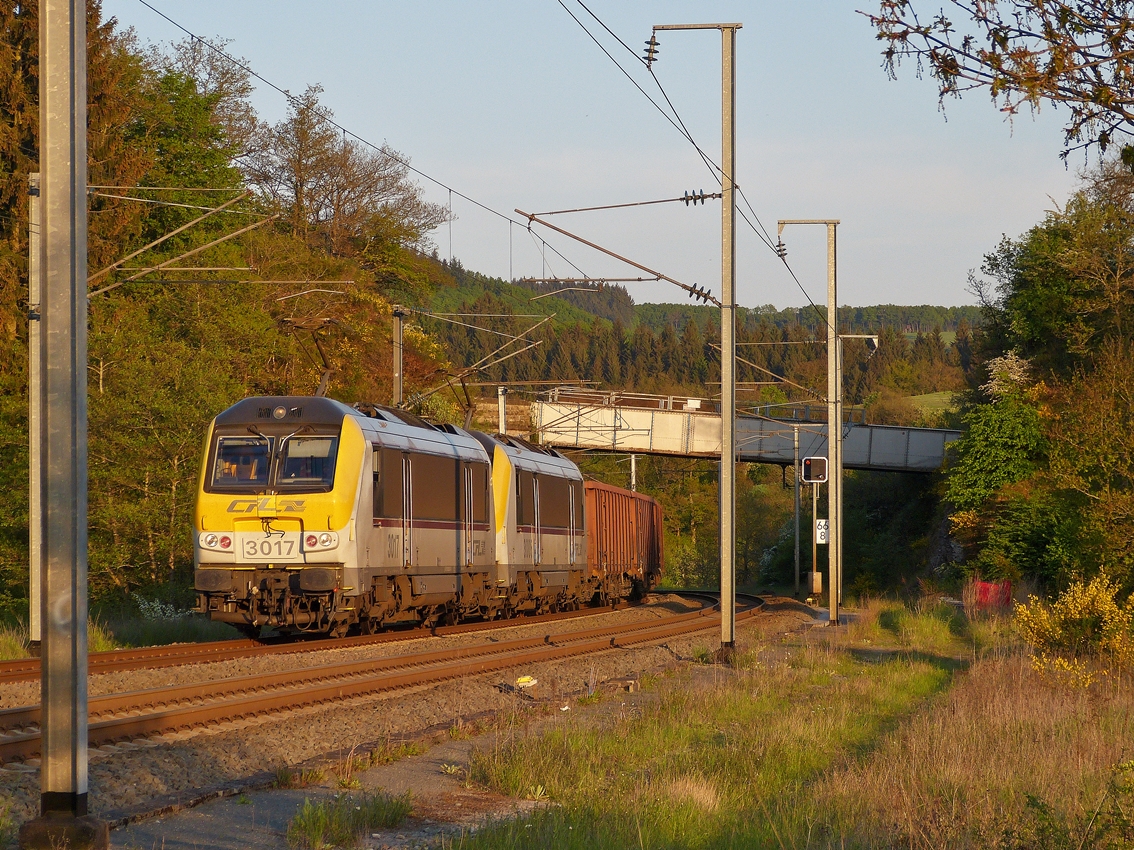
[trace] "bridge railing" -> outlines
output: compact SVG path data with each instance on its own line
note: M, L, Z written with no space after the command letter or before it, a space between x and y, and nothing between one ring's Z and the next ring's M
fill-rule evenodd
M692 404L700 400L677 396L649 396L642 394L606 393L574 389L548 395L548 400L537 400L531 407L532 426L541 443L558 447L694 457L719 457L721 446L721 419L715 404ZM948 444L962 436L956 430L875 425L843 421L844 466L850 468L920 472L937 470L944 464ZM795 455L794 440L798 432L799 456L827 456L827 421L751 414L738 416L736 431L739 461L791 464Z

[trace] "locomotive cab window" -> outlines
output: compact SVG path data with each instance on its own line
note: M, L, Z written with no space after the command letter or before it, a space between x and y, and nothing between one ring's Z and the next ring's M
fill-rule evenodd
M333 487L338 441L337 437L324 436L304 437L294 436L284 444L276 483L281 489L310 491L315 490L329 491Z
M374 451L374 517L397 518L403 516L403 454L399 450L384 448Z
M260 491L268 484L273 441L269 438L254 436L231 436L218 438L216 451L212 459L212 474L208 479L212 487L218 489Z
M472 522L489 523L488 508L488 490L489 468L487 464L473 463L468 465L471 471L472 505Z
M536 517L535 486L535 475L531 472L519 469L516 474L517 488L517 525L534 525Z

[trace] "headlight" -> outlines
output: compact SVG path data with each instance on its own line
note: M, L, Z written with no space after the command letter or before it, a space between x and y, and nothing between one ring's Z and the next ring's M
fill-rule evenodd
M204 532L199 535L199 544L201 548L217 551L232 551L233 547L233 537L229 534L220 534L213 532Z
M338 537L337 533L331 532L307 532L303 538L304 550L307 552L315 552L333 549L338 546Z

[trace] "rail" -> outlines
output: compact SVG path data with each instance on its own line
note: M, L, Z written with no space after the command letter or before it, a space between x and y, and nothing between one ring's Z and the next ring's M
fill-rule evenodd
M503 620L482 621L428 628L401 629L374 635L324 639L301 639L287 638L241 639L114 650L92 653L88 657L88 674L98 674L231 660L260 655L312 652L418 639L428 636L443 636L588 616L610 610L620 610L638 603L620 602L616 607L590 608ZM36 658L0 662L0 683L36 680L40 675L40 660Z
M334 663L292 671L95 697L89 701L89 745L95 746L304 707L509 668L647 643L719 627L719 605L690 613L671 616L660 622L604 626L570 633L481 644L469 647L407 654L383 659ZM36 757L41 747L39 705L0 711L0 764ZM758 605L752 604L738 614L738 621L752 616Z

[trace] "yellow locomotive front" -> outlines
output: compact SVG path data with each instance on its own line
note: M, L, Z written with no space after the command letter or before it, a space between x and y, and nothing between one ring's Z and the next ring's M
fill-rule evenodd
M351 409L330 399L301 397L247 398L220 414L209 427L194 513L194 560L198 610L252 635L265 625L298 632L344 633L351 621L349 597L357 592L357 502L366 441Z

